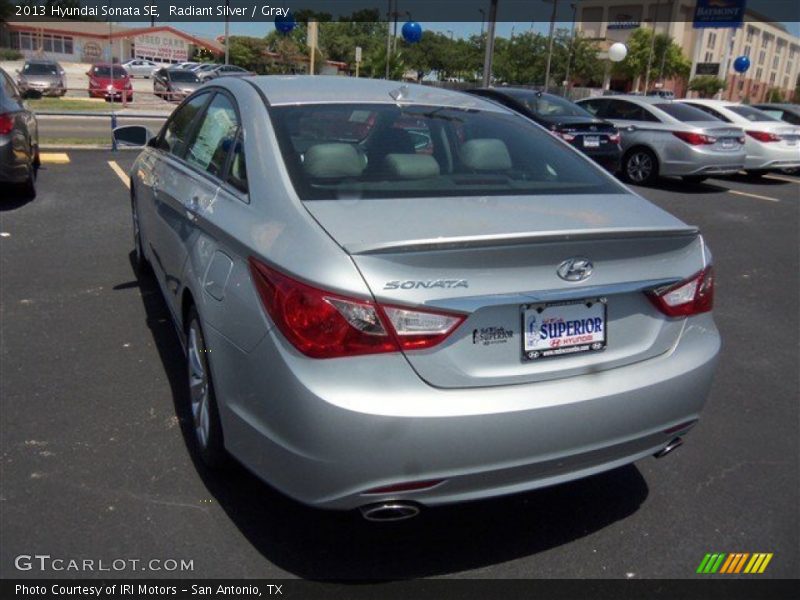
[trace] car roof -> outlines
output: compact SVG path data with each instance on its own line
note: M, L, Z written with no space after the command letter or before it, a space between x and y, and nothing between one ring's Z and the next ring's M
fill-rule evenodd
M626 94L620 94L622 95L592 97L586 99L598 99L621 100L629 101L634 103L651 105L658 104L667 104L673 102L673 100L668 98L664 98L660 96L650 96Z
M262 91L272 105L334 103L397 103L396 96L400 93L400 101L405 104L413 104L443 106L462 108L472 108L497 112L512 113L495 103L477 96L430 86L375 79L342 77L338 76L276 76L258 76L246 78Z
M45 64L49 65L58 64L56 60L48 59L35 58L33 59L29 59L25 61L25 64Z
M680 101L690 102L715 107L725 107L736 106L741 103L723 100L710 99L692 98L687 98Z

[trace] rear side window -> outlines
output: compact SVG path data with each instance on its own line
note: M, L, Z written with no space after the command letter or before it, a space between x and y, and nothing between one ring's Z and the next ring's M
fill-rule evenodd
M690 103L686 103L686 104L703 112L719 120L727 122L731 122L731 120L718 111L706 105Z
M733 112L747 119L752 122L773 122L779 120L758 109L749 106L741 105L736 105L726 107Z
M182 157L187 145L192 126L198 113L203 107L208 100L209 94L205 93L194 97L189 101L178 108L167 123L159 140L158 147L163 150L179 157Z
M699 122L719 119L713 115L704 112L686 104L674 103L665 103L667 102L653 105L672 117L684 122Z
M224 94L218 93L209 104L195 135L188 147L185 159L189 163L216 176L221 177L223 173L227 157L234 144L239 124L235 109L229 98Z
M230 161L230 165L226 181L236 189L244 193L248 192L247 175L243 141L241 131L235 141Z

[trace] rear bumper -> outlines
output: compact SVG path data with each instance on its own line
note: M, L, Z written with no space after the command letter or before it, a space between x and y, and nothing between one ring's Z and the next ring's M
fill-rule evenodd
M800 167L800 144L792 147L782 146L775 143L764 143L748 140L748 154L746 158L745 167L746 170L776 170Z
M742 149L737 151L717 151L699 146L692 146L677 140L666 150L660 160L660 174L666 176L690 176L734 174L745 167L746 152Z
M680 342L669 353L632 365L592 374L530 384L468 389L436 389L419 380L401 355L380 355L355 359L313 361L300 356L272 331L249 355L238 350L212 328L207 334L227 449L254 473L288 495L307 504L326 508L347 509L387 500L405 500L431 505L485 498L529 490L572 480L629 463L662 449L676 434L664 430L698 418L710 387L720 341L710 314L687 319ZM396 483L443 478L441 484L423 491L376 495L363 491Z
M616 149L611 151L596 152L583 150L584 153L598 164L612 173L617 173L620 169L622 152L620 148L616 146Z
M22 183L26 181L29 175L28 166L28 159L27 155L16 152L13 147L11 138L8 136L0 136L0 182L7 183Z

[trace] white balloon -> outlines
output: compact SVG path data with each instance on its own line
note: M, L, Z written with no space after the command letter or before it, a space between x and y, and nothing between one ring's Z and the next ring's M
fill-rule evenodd
M608 53L609 59L613 62L619 62L625 59L627 55L628 50L625 44L618 42L610 46Z

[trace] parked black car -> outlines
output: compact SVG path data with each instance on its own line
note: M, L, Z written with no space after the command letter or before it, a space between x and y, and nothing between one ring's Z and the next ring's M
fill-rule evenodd
M595 117L575 103L556 95L534 90L518 88L478 88L466 92L491 99L535 121L586 154L609 171L615 172L619 170L622 151L620 145L620 134L613 124Z
M27 198L32 198L36 195L35 186L36 175L39 166L38 129L35 115L24 106L21 93L12 79L4 70L0 69L0 189L7 189L6 184L20 185L22 195Z

